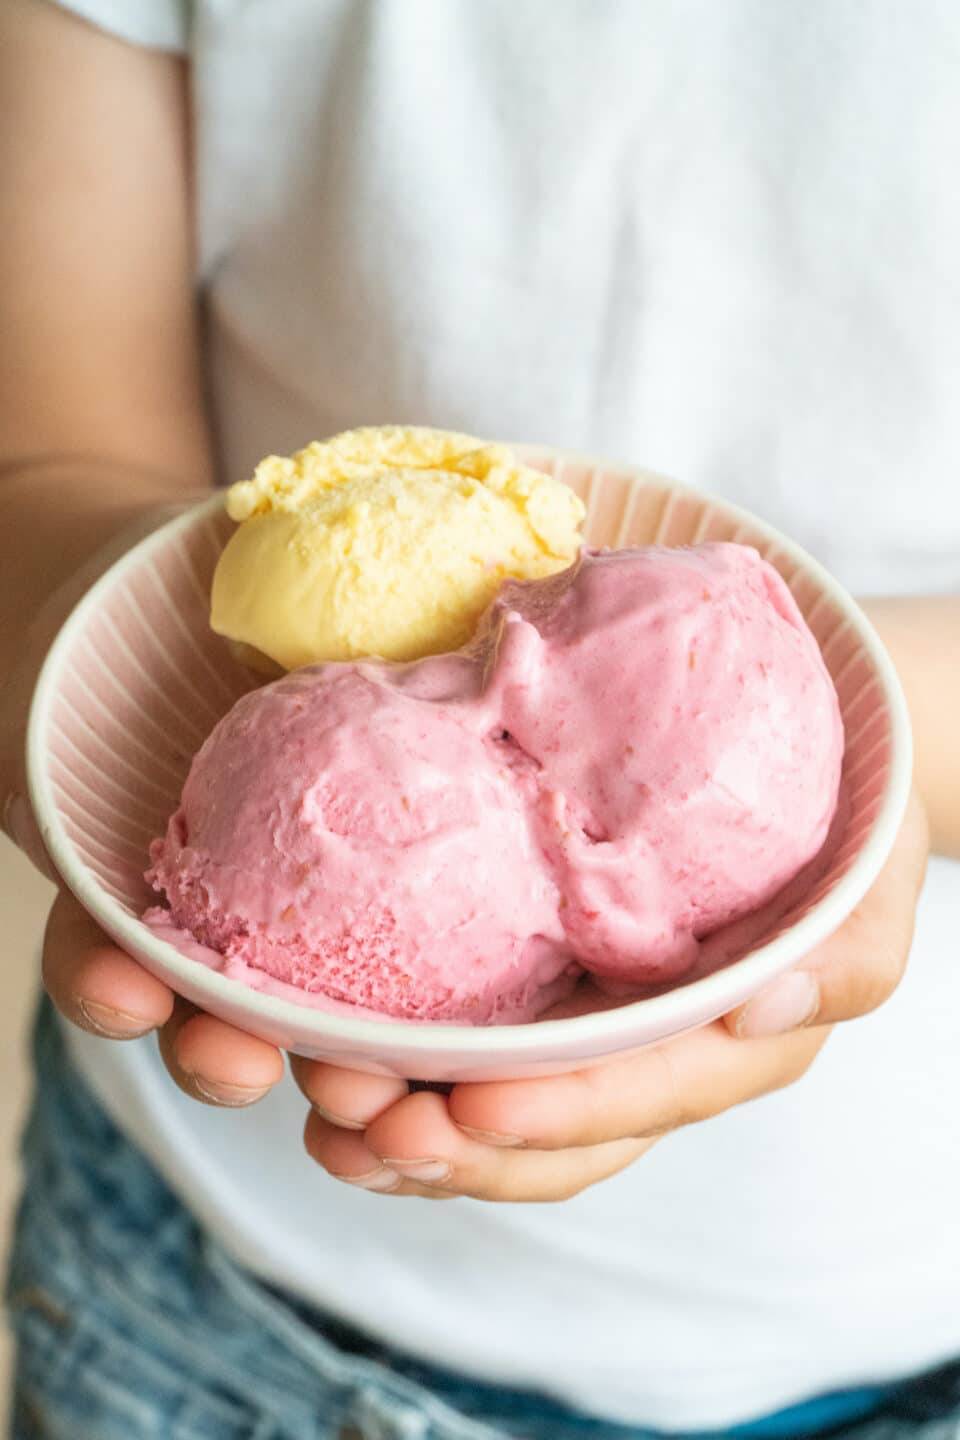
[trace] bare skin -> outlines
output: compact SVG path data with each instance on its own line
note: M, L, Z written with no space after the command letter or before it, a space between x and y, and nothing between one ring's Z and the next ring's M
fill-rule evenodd
M7 833L42 866L49 867L24 798L23 739L29 694L42 656L62 617L106 560L102 549L169 506L186 503L210 485L215 466L202 393L193 289L185 76L179 61L131 48L36 0L9 0L0 10L0 471L5 523L0 541L0 794ZM457 1086L449 1097L407 1093L406 1084L295 1059L292 1069L311 1106L304 1139L310 1154L334 1176L384 1193L522 1201L565 1199L637 1160L659 1136L796 1081L812 1063L834 1024L873 1010L895 989L906 963L929 840L939 852L960 857L960 759L946 719L959 704L960 597L869 602L901 670L917 733L917 791L885 872L845 926L791 975L724 1020L635 1057L552 1079ZM283 1058L276 1048L189 1007L109 941L63 889L48 919L43 982L64 1017L112 1041L155 1032L173 1082L202 1103L238 1107L257 1101L282 1077Z

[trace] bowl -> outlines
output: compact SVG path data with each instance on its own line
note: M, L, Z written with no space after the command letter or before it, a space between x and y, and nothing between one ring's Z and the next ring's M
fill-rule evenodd
M635 467L537 447L517 446L524 459L571 485L587 503L586 539L591 545L692 544L711 539L753 544L783 575L815 636L837 689L846 733L843 772L846 802L829 861L745 951L715 969L652 995L578 1015L515 1026L471 1027L336 1015L250 990L155 935L138 917L155 899L143 879L149 841L164 831L197 747L234 702L258 682L208 626L209 587L217 558L233 528L219 494L171 521L127 552L91 589L64 624L47 657L33 701L27 742L31 799L49 852L65 883L110 936L154 974L201 1008L293 1052L357 1069L436 1082L512 1078L561 1072L642 1048L710 1021L749 998L837 929L872 884L891 849L906 804L913 761L906 706L893 665L865 617L845 590L798 546L740 508Z

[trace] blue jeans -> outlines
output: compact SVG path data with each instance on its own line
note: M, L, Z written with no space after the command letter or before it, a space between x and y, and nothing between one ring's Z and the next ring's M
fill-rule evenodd
M57 1024L44 1004L35 1033L38 1086L25 1141L26 1178L6 1292L18 1346L11 1440L341 1440L348 1436L380 1440L650 1440L648 1432L582 1417L542 1397L478 1384L390 1350L266 1288L237 1266L197 1224L138 1151L118 1132L68 1063ZM829 1430L859 1440L960 1440L960 1364L889 1392L868 1416ZM814 1434L812 1422L793 1434Z

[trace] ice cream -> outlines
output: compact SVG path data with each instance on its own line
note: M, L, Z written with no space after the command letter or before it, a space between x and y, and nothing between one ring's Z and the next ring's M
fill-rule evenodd
M533 1018L585 970L614 983L641 984L679 977L695 961L701 939L770 899L824 843L837 798L843 740L836 694L816 644L781 577L749 547L711 544L684 550L656 548L584 555L551 579L505 583L468 649L411 664L337 663L305 668L244 697L216 728L196 757L179 808L153 849L150 879L167 897L173 922L222 955L226 970L259 985L295 988L404 1018L483 1023Z
M386 427L353 431L309 446L291 458L267 457L251 479L233 486L226 497L230 516L241 523L222 553L213 582L211 624L217 632L289 669L312 663L374 655L400 661L456 649L467 641L504 577L537 578L567 567L579 549L583 504L566 485L517 461L510 450L462 435L421 428Z

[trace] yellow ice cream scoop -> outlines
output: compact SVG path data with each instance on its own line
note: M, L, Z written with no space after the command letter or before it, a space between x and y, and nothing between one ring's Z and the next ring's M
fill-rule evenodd
M506 446L485 444L468 436L422 428L394 426L354 430L310 445L289 458L271 456L262 461L251 480L236 484L227 492L227 512L240 523L223 552L213 579L211 623L215 631L289 669L316 662L374 655L400 661L456 649L470 639L478 619L505 577L539 578L562 569L573 560L581 543L582 503L565 484L520 463Z

